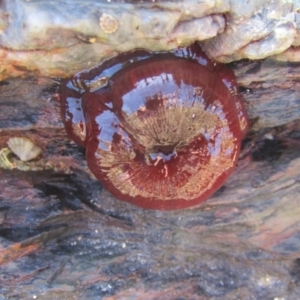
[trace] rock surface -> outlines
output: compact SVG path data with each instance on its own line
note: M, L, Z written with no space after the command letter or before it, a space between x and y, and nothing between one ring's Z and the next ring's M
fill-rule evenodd
M264 62L240 62L233 65L253 119L254 131L248 135L236 171L219 191L199 208L171 212L147 211L119 201L107 193L88 171L83 150L68 140L59 118L59 107L56 96L57 82L50 78L34 77L1 81L0 148L6 147L7 140L13 136L27 136L43 148L43 156L28 164L27 171L0 169L0 242L1 246L0 273L1 299L33 299L41 297L45 299L252 299L300 299L300 266L299 212L300 174L300 123L296 120L285 125L272 127L281 123L285 110L281 107L282 95L297 95L298 64L285 65L281 68ZM286 100L296 119L297 105L291 98Z
M164 40L175 32L177 37L181 36L183 44L196 39L191 27L200 19L215 25L215 37L202 43L204 48L218 59L227 61L241 58L246 53L264 48L265 42L275 43L283 33L288 41L291 37L280 30L294 31L292 45L297 46L297 22L289 16L297 16L297 2L274 1L251 1L246 5L238 1L180 1L176 2L154 1L116 3L78 1L74 11L70 0L58 8L55 1L15 1L2 1L2 33L0 40L2 57L0 91L0 150L4 148L10 137L23 136L30 138L43 149L43 154L34 161L22 164L12 154L7 158L19 167L11 170L0 169L0 299L123 299L175 300L228 299L300 299L300 163L299 80L300 76L299 63L277 62L270 58L257 61L241 61L230 64L236 74L252 123L252 129L245 141L236 171L218 192L199 208L170 212L144 210L114 199L90 173L86 165L84 150L68 141L60 120L57 94L58 80L48 76L65 76L123 50L116 47L134 47L135 34L141 34L136 40L154 50L166 50L177 46ZM101 14L116 14L118 22L122 19L120 14L127 12L124 6L134 9L133 23L139 20L154 22L148 10L158 12L160 38L155 42L143 40L142 34L151 33L146 25L136 30L127 44L120 45L112 32L104 43L98 23ZM248 41L238 38L238 34L255 36L250 29L257 30L257 38ZM269 25L262 38L261 22ZM172 16L177 15L173 23L168 23L167 12ZM273 48L269 44L266 48L267 57ZM14 40L13 31L23 32ZM167 24L171 28L167 35L163 30ZM230 35L227 22L234 26ZM224 50L214 50L217 44ZM189 8L189 17L183 13ZM144 13L145 19L137 18ZM5 12L13 14L11 19Z
M292 1L280 0L276 1L258 0L253 1L231 0L213 1L209 0L197 1L190 0L172 1L95 1L65 0L60 2L41 0L30 1L20 0L7 0L0 3L0 57L3 62L0 67L0 79L12 76L17 76L29 72L54 77L65 77L84 69L89 68L118 53L140 48L152 51L166 51L190 44L196 40L200 41L206 53L215 60L222 62L229 62L245 58L252 59L261 59L272 56L276 59L286 61L299 61L299 13L300 3L296 0Z

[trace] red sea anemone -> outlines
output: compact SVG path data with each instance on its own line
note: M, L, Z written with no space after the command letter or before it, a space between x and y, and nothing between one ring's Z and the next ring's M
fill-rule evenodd
M120 55L91 70L82 72L64 82L60 89L62 117L68 134L76 143L86 147L86 155L89 168L106 189L119 199L145 208L165 210L179 209L194 206L204 201L218 189L233 171L239 156L241 141L248 129L248 120L243 103L237 92L237 86L233 73L227 66L214 63L205 56L198 43L185 48L180 48L170 53L151 54L142 50Z

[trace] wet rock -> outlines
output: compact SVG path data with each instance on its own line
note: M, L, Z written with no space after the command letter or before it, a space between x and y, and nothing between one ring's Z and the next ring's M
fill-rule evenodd
M59 81L46 76L65 76L99 62L105 58L140 45L151 50L167 50L195 39L207 39L203 44L207 52L219 59L227 61L255 55L260 58L276 53L278 47L298 46L297 24L292 17L296 16L297 2L287 4L283 1L251 1L245 5L245 1L207 1L195 2L145 1L85 2L66 1L59 7L52 1L14 1L1 1L2 9L0 27L2 31L0 38L2 61L0 91L0 151L12 136L26 136L43 149L42 156L28 163L28 171L0 169L0 299L130 299L186 300L199 299L300 299L299 278L300 237L299 232L300 125L299 120L299 63L276 62L272 59L261 59L257 61L241 61L230 64L236 75L252 121L251 131L243 143L243 148L237 168L226 184L207 201L197 208L171 212L145 210L120 201L111 196L89 172L86 163L84 150L69 141L61 124L56 93ZM132 24L139 24L126 43L117 43L122 37L114 25L127 14L132 17ZM113 16L104 27L107 32L101 31L100 18L104 13ZM148 25L153 25L158 13L157 31L150 32ZM25 78L7 78L27 74L28 69L32 75ZM20 31L20 35L14 40L13 33Z
M300 74L299 63L276 62L276 61L269 59L252 62L243 61L231 64L237 77L240 87L240 91L246 103L249 115L253 122L252 129L258 129L283 125L295 120L298 120L300 116L299 103L299 84L298 79Z
M17 297L28 299L41 296L45 299L143 299L236 299L299 298L298 260L300 256L299 221L300 163L299 150L300 125L298 121L271 128L262 127L249 134L245 141L239 163L234 173L221 189L207 201L197 208L170 212L145 210L120 201L111 196L91 174L87 168L83 150L68 140L60 122L56 91L57 81L38 77L26 79L10 79L2 86L0 119L7 118L1 124L0 146L4 148L9 137L22 135L32 139L44 150L40 160L30 162L32 169L27 171L0 169L0 242L1 246L0 271L1 295L6 299ZM284 71L272 72L251 62L234 65L237 73L241 73L239 82L249 85L253 94L258 92L263 84L272 84L278 87L274 95L281 92L280 85L286 83L282 78ZM31 110L39 113L31 120L24 122ZM11 103L23 103L27 106L13 110ZM284 74L291 74L296 71L288 66Z

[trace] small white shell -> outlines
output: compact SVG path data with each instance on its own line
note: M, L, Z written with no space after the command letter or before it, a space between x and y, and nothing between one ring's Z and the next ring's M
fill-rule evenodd
M99 24L101 29L106 33L111 34L109 33L114 33L118 28L118 21L112 16L108 14L104 13L103 13L99 20Z
M8 140L7 144L10 149L14 154L18 156L20 160L25 161L29 161L35 158L41 154L42 153L42 149L36 145L29 139L25 137L13 137Z

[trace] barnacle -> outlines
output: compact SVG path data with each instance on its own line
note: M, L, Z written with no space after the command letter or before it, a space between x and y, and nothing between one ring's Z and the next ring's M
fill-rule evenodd
M99 21L100 28L106 33L110 34L116 32L116 31L118 28L118 22L113 16L106 13L103 13L100 18Z

